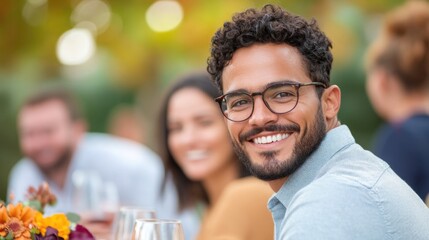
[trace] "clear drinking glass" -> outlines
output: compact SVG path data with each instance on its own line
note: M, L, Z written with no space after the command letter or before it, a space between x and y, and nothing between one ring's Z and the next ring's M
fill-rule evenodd
M182 225L179 220L159 219L136 219L132 235L131 240L184 240L184 235Z
M113 182L105 181L96 171L90 170L75 170L72 175L73 190L72 203L74 211L80 215L84 220L98 222L112 222L114 214L117 210L119 205L119 194L116 186Z
M97 171L88 169L81 169L73 171L72 176L73 189L72 196L72 205L73 211L80 215L81 218L80 223L88 228L95 237L97 239L107 239L111 236L112 232L111 230L113 221L119 207L119 196L117 187L114 183L103 178Z
M144 208L129 206L121 207L115 219L115 222L113 228L113 235L112 240L127 240L131 239L131 236L136 219L153 219L157 217L155 211L143 209Z

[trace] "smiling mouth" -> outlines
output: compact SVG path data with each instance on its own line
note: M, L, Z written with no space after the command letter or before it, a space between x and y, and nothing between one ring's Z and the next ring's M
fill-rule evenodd
M286 133L280 134L281 133L267 136L257 137L251 140L253 143L258 144L267 144L280 141L285 139L289 137L291 135Z
M192 150L187 152L186 156L189 161L197 161L206 158L208 154L207 151L201 150Z

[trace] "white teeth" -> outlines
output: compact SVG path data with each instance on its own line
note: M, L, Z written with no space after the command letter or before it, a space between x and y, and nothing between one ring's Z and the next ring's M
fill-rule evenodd
M190 160L199 160L205 158L207 156L207 152L203 150L195 150L191 151L188 151L186 155L187 159Z
M253 142L257 144L263 144L275 142L280 141L289 137L289 134L284 134L286 133L280 134L280 133L278 134L269 136L265 136L256 138L253 139Z

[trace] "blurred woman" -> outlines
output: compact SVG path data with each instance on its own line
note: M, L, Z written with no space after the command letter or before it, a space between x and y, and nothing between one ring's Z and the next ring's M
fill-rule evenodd
M242 164L238 160L233 151L232 144L223 117L218 106L214 100L220 93L211 82L208 75L204 73L198 73L183 78L172 87L166 97L162 110L160 122L161 126L161 155L164 160L166 171L166 182L164 199L174 199L170 192L176 191L178 202L176 211L178 215L174 216L165 209L158 211L166 217L176 217L182 220L187 239L194 239L199 231L199 239L214 239L221 234L236 239L273 239L273 225L271 217L266 207L268 199L272 193L271 189L261 181L253 178L246 179L234 184L246 186L248 190L241 191L243 195L235 197L242 199L247 196L252 201L251 208L241 212L234 211L236 216L234 221L228 215L231 203L229 194L224 195L225 189L237 179L248 175ZM235 227L227 229L217 227L218 220L212 218L215 217ZM194 228L198 223L202 223L201 228ZM253 237L247 233L259 232ZM248 235L240 236L238 232L244 232ZM252 216L257 216L255 220Z
M429 3L422 1L408 1L402 6L396 9L387 16L379 36L370 47L367 58L367 92L376 112L389 123L381 129L376 138L375 154L388 162L393 170L410 185L423 200L428 196L429 192Z

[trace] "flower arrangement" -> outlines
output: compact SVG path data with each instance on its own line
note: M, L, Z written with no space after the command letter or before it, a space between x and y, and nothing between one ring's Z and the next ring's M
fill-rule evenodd
M45 205L52 205L56 203L56 198L50 191L48 184L45 183L37 188L31 187L29 188L26 202L14 204L11 203L7 205L0 201L0 240L95 240L94 236L83 226L76 223L80 220L79 216L73 213L59 213L48 216L43 216Z

